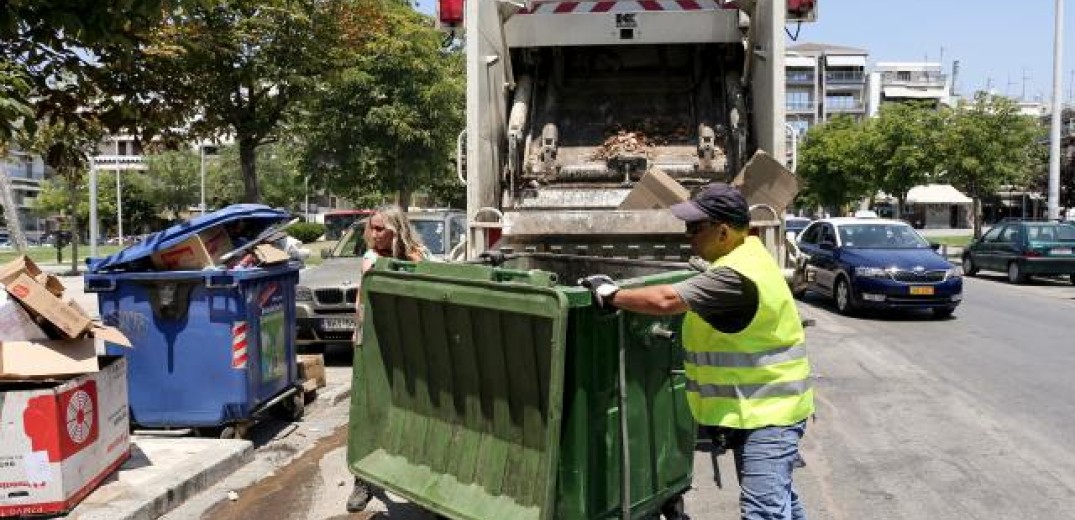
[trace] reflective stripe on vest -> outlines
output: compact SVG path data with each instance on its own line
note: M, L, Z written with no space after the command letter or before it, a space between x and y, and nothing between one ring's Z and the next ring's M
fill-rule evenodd
M745 368L776 364L801 359L806 357L805 349L799 345L789 346L757 353L727 352L696 352L690 351L686 352L685 361L698 366L720 367L727 368Z
M806 393L811 387L809 380L805 380L759 385L744 384L740 385L727 385L701 384L689 379L686 386L687 392L695 392L704 398L753 399L760 399L778 397L798 396Z

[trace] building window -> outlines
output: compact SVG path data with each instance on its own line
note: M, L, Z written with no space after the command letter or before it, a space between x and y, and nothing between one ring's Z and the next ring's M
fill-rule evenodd
M834 110L852 110L860 108L860 105L853 95L828 95L825 99L827 109L831 111Z
M811 93L804 91L792 91L790 90L786 92L786 105L788 109L795 110L807 110L811 109L813 104L811 98Z
M788 82L805 82L812 83L814 79L813 71L809 70L786 70L786 77Z
M117 141L117 155L122 156L127 155L127 147L128 143L125 141Z
M898 81L912 81L912 75L910 71L896 71L896 77Z

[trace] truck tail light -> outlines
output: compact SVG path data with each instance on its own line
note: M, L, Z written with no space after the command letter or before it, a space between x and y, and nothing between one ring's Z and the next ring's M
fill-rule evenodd
M787 0L787 21L804 21L811 22L816 20L816 14L817 0Z
M441 25L445 27L457 27L462 26L464 18L464 0L438 0L438 18Z

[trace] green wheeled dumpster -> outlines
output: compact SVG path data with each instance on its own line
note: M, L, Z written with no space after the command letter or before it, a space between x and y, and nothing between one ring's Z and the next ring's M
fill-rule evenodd
M589 292L575 284L580 275L608 273L626 287L673 283L692 275L685 264L546 254L506 256L500 266L424 262L418 264L382 259L364 278L362 290L366 309L363 345L355 355L348 461L351 472L438 515L459 520L570 520L681 517L683 493L690 489L696 427L687 405L678 334L680 317L651 317L597 309Z

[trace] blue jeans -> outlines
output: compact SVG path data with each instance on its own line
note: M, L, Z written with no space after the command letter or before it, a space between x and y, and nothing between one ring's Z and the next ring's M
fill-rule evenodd
M805 420L793 425L768 427L751 430L723 429L728 447L733 450L738 477L741 489L740 500L741 516L743 520L806 520L805 511L793 486L792 471L799 458L798 444L805 431Z

